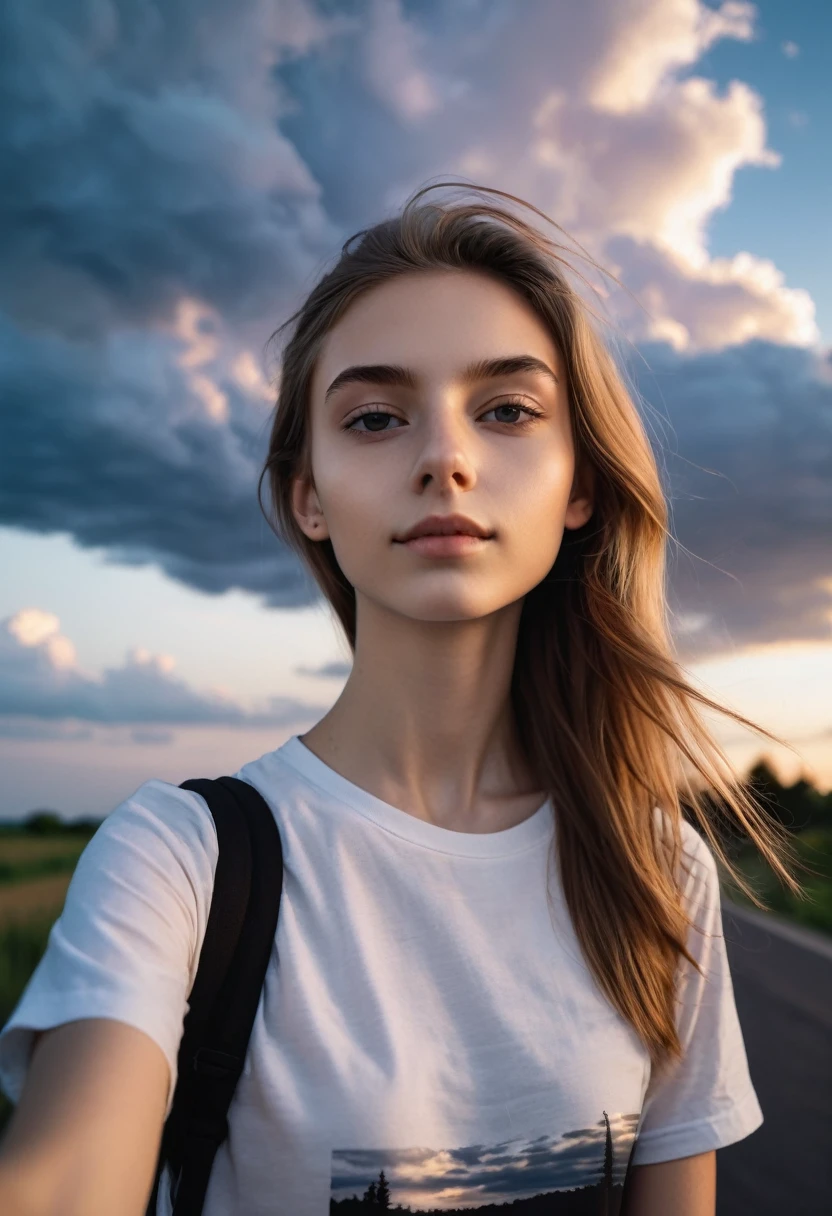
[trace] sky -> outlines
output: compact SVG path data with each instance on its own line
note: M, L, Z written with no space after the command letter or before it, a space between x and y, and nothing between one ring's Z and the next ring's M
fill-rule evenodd
M817 0L703 3L698 0L354 0L40 0L10 0L0 12L0 261L0 819L48 807L68 817L104 815L151 775L173 781L230 772L315 723L335 700L349 671L349 650L307 575L268 530L254 494L279 372L267 340L335 259L348 235L398 210L414 188L455 177L519 194L564 227L624 283L607 299L668 491L674 537L669 591L680 658L697 687L787 740L783 748L707 711L705 716L739 773L764 755L786 781L805 776L823 790L832 786L832 278L830 274L832 6Z

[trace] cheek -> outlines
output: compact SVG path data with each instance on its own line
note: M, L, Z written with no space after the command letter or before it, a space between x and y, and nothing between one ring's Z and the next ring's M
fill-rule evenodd
M572 471L561 453L553 452L549 456L516 469L504 470L494 485L494 501L500 504L505 518L513 530L545 532L550 525L553 532L562 526L571 487Z
M370 476L365 471L352 469L348 460L328 465L316 481L317 490L326 520L330 539L339 564L349 579L354 582L361 571L378 564L382 552L390 542L392 534L401 524L391 506L391 498L377 472Z
M386 522L392 526L389 512L384 511L384 496L376 480L358 476L350 477L347 469L341 469L337 478L332 479L325 488L322 502L331 533L338 534L346 541L353 537L360 542L362 536L371 533L378 534L383 531Z
M500 499L504 507L495 522L502 532L503 550L519 574L536 582L546 574L555 560L561 545L572 474L561 454L553 454L550 459L537 463L533 469L526 468L521 476L505 480Z

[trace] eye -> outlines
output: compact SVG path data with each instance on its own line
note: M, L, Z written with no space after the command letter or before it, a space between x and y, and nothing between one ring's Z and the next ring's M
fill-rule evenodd
M512 399L497 404L480 416L480 420L489 420L487 416L491 414L499 415L492 420L499 424L506 425L511 429L520 430L533 424L534 420L543 416L543 412L525 403L524 399ZM408 424L388 411L370 407L355 415L343 425L342 430L359 434L379 434Z
M511 425L515 430L531 424L532 420L542 416L542 411L533 408L518 399L511 399L500 403L490 409L480 416L481 420L485 420L488 414L503 414L493 420L499 423Z
M399 429L389 427L386 423L390 420L401 422L397 417L388 412L371 409L355 416L342 428L346 431L353 431L359 433L378 433L390 429ZM359 422L363 422L365 426L360 428L354 425Z

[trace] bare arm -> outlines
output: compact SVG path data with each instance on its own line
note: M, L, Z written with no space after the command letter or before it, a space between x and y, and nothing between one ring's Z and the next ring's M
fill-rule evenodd
M100 1017L70 1022L38 1035L23 1093L0 1146L0 1211L10 1216L143 1216L149 1198L161 1138L170 1069L162 1049L146 1034L126 1024Z
M705 1153L661 1163L633 1167L626 1188L626 1195L622 1216L688 1216L715 1216L716 1204L716 1154L713 1150Z

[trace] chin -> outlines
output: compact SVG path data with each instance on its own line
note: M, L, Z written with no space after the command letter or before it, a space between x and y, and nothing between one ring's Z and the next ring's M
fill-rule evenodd
M504 601L471 594L448 594L443 595L429 594L409 596L401 608L396 608L404 615L412 619L428 622L460 622L480 619L491 614L505 606Z

